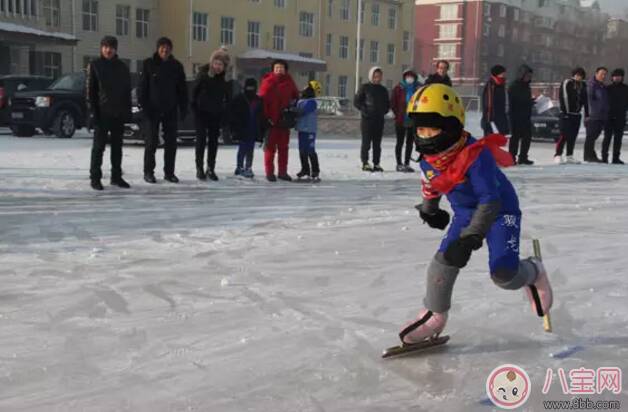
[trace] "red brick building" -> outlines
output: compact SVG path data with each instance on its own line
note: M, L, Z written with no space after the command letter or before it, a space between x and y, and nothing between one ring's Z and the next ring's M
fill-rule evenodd
M535 71L534 80L542 88L558 82L570 74L571 69L581 64L589 71L602 63L602 47L607 29L608 16L601 12L596 1L585 3L576 0L416 0L416 22L414 58L415 67L421 72L428 73L433 71L435 61L442 58L451 62L450 74L454 82L469 95L475 94L477 86L484 82L492 65L499 64L506 66L512 78L517 67L523 63L530 65Z

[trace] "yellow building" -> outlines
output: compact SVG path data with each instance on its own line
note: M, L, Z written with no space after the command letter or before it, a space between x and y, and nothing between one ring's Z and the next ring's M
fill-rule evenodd
M303 87L309 78L316 78L322 82L324 95L353 97L356 80L356 45L358 9L358 0L160 0L159 11L162 34L171 38L175 45L175 55L184 65L188 74L192 74L199 66L207 63L211 52L223 45L231 53L233 74L240 80L248 76L258 77L268 69L268 61L277 56L285 57L289 61L290 69L299 87ZM376 65L383 67L386 86L391 87L400 79L402 70L411 66L414 13L414 0L366 0L361 3L363 7L361 28L362 58L359 63L359 80L365 81L370 67Z

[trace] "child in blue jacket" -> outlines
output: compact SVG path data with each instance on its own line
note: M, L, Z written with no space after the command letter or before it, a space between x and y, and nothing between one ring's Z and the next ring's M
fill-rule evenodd
M419 343L440 334L444 329L448 316L454 283L461 268L466 266L473 251L480 249L485 239L489 249L489 269L492 281L501 288L511 290L525 288L533 309L540 317L548 312L552 305L553 297L546 271L541 261L533 257L523 260L518 259L521 224L521 213L515 189L499 167L513 165L512 157L500 148L507 142L503 135L493 134L479 140L474 139L464 129L465 114L461 99L452 88L442 84L432 84L419 89L409 103L408 112L414 123L416 148L424 156L421 162L423 203L417 206L421 219L431 227L442 230L449 229L427 271L427 290L423 308L416 319L408 323L400 333L403 344ZM444 195L448 198L454 215L450 225L450 214L439 207L440 198Z
M321 87L319 81L311 80L301 94L301 98L297 103L298 118L296 128L298 132L300 161L301 161L301 170L297 175L299 180L311 180L315 182L320 182L320 171L318 157L315 148L317 129L317 103L315 99L320 93Z

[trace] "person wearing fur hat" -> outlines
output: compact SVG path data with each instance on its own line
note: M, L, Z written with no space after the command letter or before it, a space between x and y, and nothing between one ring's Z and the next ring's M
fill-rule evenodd
M413 148L414 137L414 133L411 121L407 114L407 106L409 101L416 91L421 85L418 80L418 76L414 70L408 69L403 72L401 81L393 88L390 100L391 104L391 108L395 116L395 126L397 141L396 140L395 152L397 164L396 171L401 172L411 173L415 171L410 165ZM405 141L405 155L402 163L402 152Z
M369 82L361 85L354 98L354 106L361 112L361 127L362 139L361 152L362 170L370 172L383 172L383 168L380 166L381 152L381 145L385 119L384 117L390 109L390 101L387 89L381 84L383 76L383 72L381 67L374 66L369 71L368 78ZM369 152L372 145L373 151L373 167L369 163Z
M119 59L117 54L118 42L114 36L105 36L101 42L100 57L90 62L87 70L86 89L87 93L86 100L95 125L94 135L91 158L90 172L91 188L99 191L104 189L101 183L102 173L101 167L107 140L110 140L111 152L111 184L123 188L131 187L122 177L121 163L122 159L122 139L125 123L131 120L131 78L128 66Z
M602 163L608 163L609 159L609 147L613 139L612 160L612 164L625 164L620 158L623 135L626 122L626 113L628 109L628 86L624 82L624 77L625 73L623 69L615 69L611 74L612 83L607 87L609 104L609 117L605 128L602 149Z
M294 125L293 120L286 117L286 110L295 104L299 96L299 92L292 78L288 72L288 62L279 59L272 62L271 71L263 76L259 93L263 100L264 114L270 128L264 147L265 172L268 181L273 182L278 180L293 181L288 172L288 161L290 130ZM277 152L278 156L278 176L275 175L274 159Z
M164 180L177 184L179 180L175 174L175 167L177 147L178 115L183 119L187 116L189 104L185 73L183 66L172 54L173 44L169 38L163 37L157 40L156 51L153 56L144 61L138 88L138 102L141 108L144 119L145 150L144 155L144 180L148 183L153 184L157 182L153 172L156 165L155 156L159 143L159 137L160 125L163 130L164 146Z
M416 206L420 219L430 227L440 230L449 228L427 270L426 292L422 308L415 319L405 325L399 335L403 345L423 344L439 335L445 328L451 306L453 288L460 270L466 266L474 252L481 248L486 241L488 249L490 279L500 288L508 290L525 289L534 313L540 316L547 314L553 303L552 291L544 265L539 258L531 257L520 261L520 235L522 223L518 197L513 185L499 168L513 165L513 160L509 153L501 148L508 141L504 135L492 134L476 141L465 129L465 112L462 100L452 88L442 84L430 84L418 90L408 107L409 116L414 120L417 150L423 155L420 165L422 173L422 203ZM447 197L453 212L453 218L439 206L442 196Z
M506 111L506 68L501 65L496 65L491 68L490 77L485 86L482 95L481 101L482 115L481 123L485 136L496 132L493 128L493 123L497 128L497 132L505 135L509 133L508 119Z
M230 59L229 55L226 50L221 48L212 53L209 64L200 67L193 90L191 106L195 116L196 132L196 142L195 153L197 177L200 181L208 178L213 181L218 180L215 170L218 143L221 127L225 122L226 109L231 100L231 85L225 78ZM207 171L204 170L204 154L207 146Z

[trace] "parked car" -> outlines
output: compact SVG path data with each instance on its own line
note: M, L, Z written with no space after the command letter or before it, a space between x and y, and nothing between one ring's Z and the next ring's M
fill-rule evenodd
M48 135L53 134L60 138L72 138L76 131L86 125L86 107L85 84L86 75L84 71L63 76L52 83L49 87L31 91L16 92L11 101L11 115L10 124L16 135L27 137L33 136L38 128Z
M532 122L532 137L536 139L548 139L557 142L560 136L559 124L560 110L558 107L552 107L542 113L538 113L535 108L533 108L531 120Z
M350 100L346 98L326 96L316 98L317 106L317 112L320 114L340 116L343 116L356 113L352 105Z
M53 79L45 76L25 75L9 75L5 76L0 76L0 127L5 127L10 126L10 102L16 92L31 90L36 90L43 89L49 86Z

